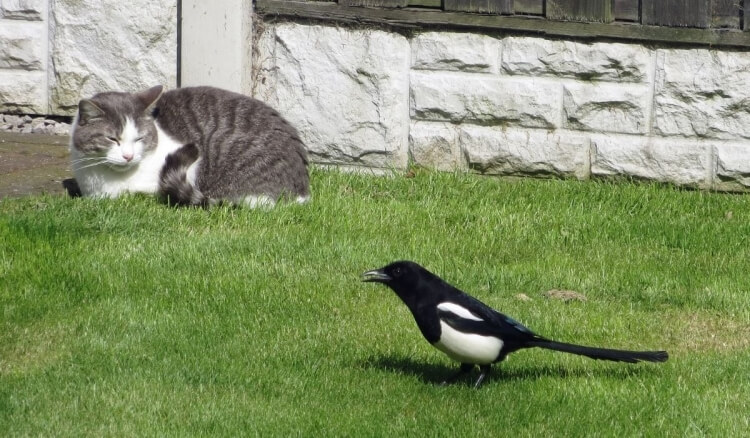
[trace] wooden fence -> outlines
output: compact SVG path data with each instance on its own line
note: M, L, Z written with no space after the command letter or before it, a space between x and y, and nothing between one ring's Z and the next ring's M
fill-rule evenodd
M384 23L389 25L407 27L427 27L431 26L509 30L559 36L569 36L587 38L609 38L644 41L669 42L716 46L750 47L750 17L750 10L745 14L746 5L750 9L750 0L340 0L333 2L294 0L257 0L256 5L259 14L330 20L359 23Z
M724 28L743 29L743 4L742 0L548 0L342 0L338 3L355 6L401 8L410 7L426 7L453 11L508 15L534 15L556 20L609 23L615 21L633 22L650 25L677 27L712 28Z

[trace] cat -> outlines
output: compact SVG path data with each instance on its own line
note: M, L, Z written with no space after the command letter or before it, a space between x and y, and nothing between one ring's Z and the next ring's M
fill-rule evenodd
M126 193L152 193L171 205L207 206L223 202L253 207L273 206L281 197L303 203L310 199L307 153L296 129L273 109L259 100L215 87L187 87L166 91L159 85L137 93L104 92L79 102L77 115L73 122L70 145L71 167L81 196L114 198Z

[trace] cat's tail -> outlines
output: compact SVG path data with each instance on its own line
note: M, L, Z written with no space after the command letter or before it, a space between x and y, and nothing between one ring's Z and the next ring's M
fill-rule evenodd
M199 158L199 150L194 143L188 143L166 157L164 165L160 173L160 194L163 200L168 204L172 206L199 206L203 207L207 206L207 199L188 179L188 170Z

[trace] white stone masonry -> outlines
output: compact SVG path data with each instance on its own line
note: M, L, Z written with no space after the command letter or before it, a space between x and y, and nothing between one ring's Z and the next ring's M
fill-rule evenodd
M47 114L47 61L48 33L47 14L48 0L0 0L0 111L39 114Z
M240 81L249 92L274 106L298 128L314 162L347 167L403 169L411 163L443 170L461 169L485 174L588 178L632 177L721 190L750 190L750 53L745 50L702 49L605 42L585 42L461 32L424 32L408 36L387 30L284 22L259 22L254 36L222 41L228 45L256 44L252 62L236 62L250 79ZM175 87L177 71L176 0L0 0L0 113L72 115L79 99L107 89L135 91L159 84ZM210 64L205 71L214 72L219 67ZM247 53L229 47L227 53Z
M441 170L463 169L485 174L591 178L631 177L720 190L750 190L750 62L749 52L659 47L606 42L589 43L514 36L496 37L472 33L426 32L409 38L380 30L343 28L286 23L268 25L260 38L257 65L256 96L268 99L299 128L316 161L333 164L403 169L409 162Z
M73 115L81 98L90 96L98 92L115 90L136 91L158 84L172 88L176 85L177 55L176 19L176 0L133 0L125 2L116 0L0 0L0 113Z

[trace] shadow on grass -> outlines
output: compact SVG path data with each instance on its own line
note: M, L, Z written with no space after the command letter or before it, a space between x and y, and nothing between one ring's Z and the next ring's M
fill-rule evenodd
M574 367L555 364L538 366L516 367L507 367L502 363L494 364L485 384L494 381L533 380L547 377L560 378L603 378L626 379L633 376L653 373L654 369L647 365L617 364L610 364L610 366L602 366L591 361L594 366L586 367L582 366ZM439 385L458 371L458 364L454 367L415 361L409 358L393 356L370 357L361 364L363 368L380 370L408 376L413 376L426 383ZM457 384L471 385L478 374L478 368L471 373L459 380Z

